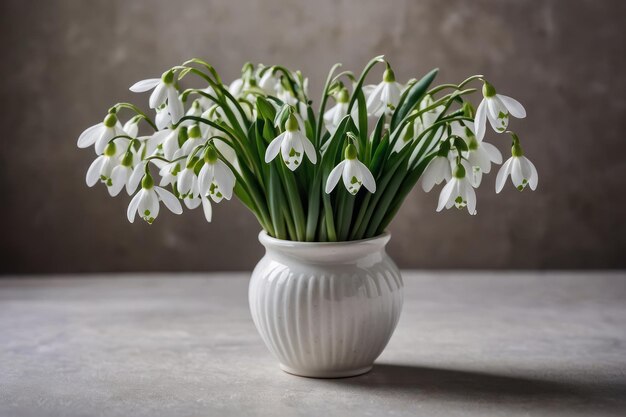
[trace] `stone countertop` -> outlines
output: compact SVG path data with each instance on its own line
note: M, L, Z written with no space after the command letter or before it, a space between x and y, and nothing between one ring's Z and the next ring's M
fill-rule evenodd
M369 375L335 380L308 379L283 373L266 349L254 327L247 306L248 274L120 275L38 277L5 277L0 280L0 416L121 416L125 417L158 416L401 416L626 416L626 273L502 273L455 273L403 272L406 289L403 315L392 339Z

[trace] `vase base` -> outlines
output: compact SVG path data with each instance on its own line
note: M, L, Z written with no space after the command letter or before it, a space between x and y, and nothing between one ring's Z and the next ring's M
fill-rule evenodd
M373 365L365 367L354 369L343 370L335 371L329 370L327 371L323 370L319 371L311 370L302 370L296 369L280 364L280 368L285 372L294 375L303 377L314 378L327 379L342 378L352 377L364 374L368 372L372 369Z

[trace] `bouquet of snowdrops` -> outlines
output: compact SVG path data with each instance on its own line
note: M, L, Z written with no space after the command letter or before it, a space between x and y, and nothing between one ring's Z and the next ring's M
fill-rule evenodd
M359 77L335 64L328 75L316 113L308 96L307 81L299 71L293 72L282 66L244 65L241 77L226 86L213 66L197 58L167 70L162 76L137 82L129 90L139 93L151 91L148 106L156 112L153 118L131 103L119 103L110 108L103 122L84 130L77 141L80 148L94 146L97 157L86 172L87 185L104 184L113 197L124 189L132 197L126 214L132 223L137 215L150 224L158 217L161 203L176 215L182 213L181 199L189 210L201 206L208 222L212 219L212 204L231 199L233 194L256 216L262 228L275 238L299 241L346 241L373 237L382 233L396 215L405 198L421 177L424 192L445 181L436 211L455 206L476 214L476 189L481 183L482 175L490 172L492 163L502 164L502 155L495 146L484 141L488 121L496 133L505 133L511 138L511 155L497 174L496 193L502 189L509 174L516 189L536 188L538 179L536 168L523 154L518 135L508 130L509 117L525 118L525 108L515 99L502 95L481 75L474 75L458 84L431 85L438 71L433 70L420 79L399 84L389 63L381 56L370 60ZM365 85L369 72L379 63L385 63L381 82L375 85ZM481 81L483 98L476 111L467 98L478 90L467 86ZM203 84L198 88L182 88L182 83L193 77ZM124 125L120 121L126 111L130 113Z

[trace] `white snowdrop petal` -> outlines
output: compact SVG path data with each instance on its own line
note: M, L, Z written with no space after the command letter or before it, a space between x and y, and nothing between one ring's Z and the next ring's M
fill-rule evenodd
M517 118L526 118L526 110L520 102L515 99L505 95L497 94L498 99L502 102L502 104L506 107L510 114Z
M315 164L317 162L317 158L316 151L313 145L309 139L304 135L301 135L301 141L304 151L311 163Z
M376 193L376 183L374 178L371 172L366 165L356 159L355 162L359 169L361 173L362 182L366 189L372 193Z
M325 187L325 193L330 194L337 184L342 175L343 170L347 160L343 160L335 167L333 169L330 173L327 179Z
M509 158L501 167L497 175L496 180L496 193L500 193L503 188L507 178L509 176L511 167L512 159L513 158Z
M514 185L517 188L524 185L523 182L524 179L520 162L520 158L518 157L513 157L513 160L511 164L511 178Z
M205 196L201 196L201 201L204 215L207 222L211 222L212 218L212 208L210 200Z
M159 78L153 78L149 79L145 79L137 82L130 87L129 90L136 93L139 93L148 91L154 88L159 84L160 80Z
M487 154L491 162L493 162L497 164L501 164L502 162L502 155L498 148L493 145L489 143L483 142L480 146L482 147Z
M271 141L266 151L265 156L265 162L268 163L275 159L279 152L280 152L282 143L285 137L286 132L284 132Z
M155 88L150 96L149 101L149 107L154 109L162 105L165 101L167 97L167 87L164 83L160 82Z
M182 214L182 207L179 200L172 193L165 189L161 187L155 186L154 189L159 198L170 211L175 214Z
M476 196L474 188L470 185L469 185L465 187L465 199L467 202L467 208L469 213L471 214L475 213L476 209Z
M105 128L102 122L88 128L82 132L77 141L77 146L80 148L86 148L93 145L99 137L101 133L101 129Z
M434 186L436 181L437 174L436 170L437 162L436 164L437 157L430 161L424 172L422 176L422 187L425 192L430 192Z
M531 172L531 176L529 180L529 184L530 188L534 191L537 187L538 183L538 174L537 170L535 166L531 161L527 159L529 166L530 164Z
M111 178L112 185L108 189L111 196L117 196L124 187L130 174L130 168L122 165L119 165L112 169Z
M147 190L147 200L149 215L143 214L149 218L147 219L152 219L152 220L156 219L158 215L160 210L159 199L156 193L154 188Z
M100 135L97 139L95 143L95 150L97 154L102 154L108 143L115 135L115 128L108 128L103 126L103 127L100 131Z
M479 105L477 109L474 122L476 139L481 142L485 134L486 126L486 111L487 113L486 105L486 101L484 98Z
M456 186L456 179L452 179L443 187L439 196L438 205L436 211L439 212L445 207L447 206L452 194L455 190Z
M142 189L132 198L127 210L127 217L130 223L133 223L138 210L138 206L143 194L144 189Z
M126 186L126 190L129 196L130 195L135 192L140 182L144 175L145 161L135 166L129 178Z
M184 115L184 107L182 101L180 100L178 92L175 87L171 86L167 86L167 107L169 112L171 116L172 122L176 125Z
M100 177L101 168L104 162L105 156L102 155L96 158L92 163L88 169L86 176L86 184L90 187L94 186L98 181Z
M212 179L209 171L211 170L211 164L205 163L202 167L198 175L198 183L199 193L203 195L207 193L211 183Z

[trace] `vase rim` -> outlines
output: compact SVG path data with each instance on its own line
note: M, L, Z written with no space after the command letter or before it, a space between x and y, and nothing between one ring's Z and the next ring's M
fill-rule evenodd
M386 231L374 237L362 239L331 242L327 241L322 242L316 241L295 241L283 239L279 239L271 236L264 230L259 231L258 239L262 244L267 243L273 246L293 247L296 246L322 246L326 247L337 246L347 246L362 243L366 243L384 240L386 244L391 239L391 232Z
M376 237L351 241L331 242L305 242L285 240L275 238L268 235L266 231L259 232L259 241L266 249L266 251L302 261L307 262L322 263L349 262L371 254L383 251L391 236L387 231Z

